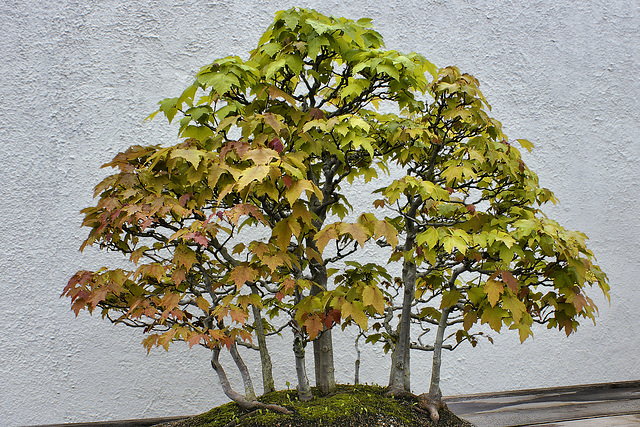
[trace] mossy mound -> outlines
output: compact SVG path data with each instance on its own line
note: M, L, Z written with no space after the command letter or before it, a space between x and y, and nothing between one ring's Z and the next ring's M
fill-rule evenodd
M264 403L281 405L293 411L293 415L286 415L270 411L262 410L250 412L242 410L236 403L226 404L215 408L206 413L187 419L162 425L166 427L221 427L237 425L247 427L270 427L274 426L289 427L356 427L365 426L424 427L439 426L472 427L472 424L459 418L445 408L440 411L440 421L435 425L427 414L415 408L417 400L411 397L393 398L384 396L385 388L378 386L354 385L339 385L335 392L327 396L321 396L313 389L315 399L309 402L299 402L296 390L281 391L267 394L258 399Z

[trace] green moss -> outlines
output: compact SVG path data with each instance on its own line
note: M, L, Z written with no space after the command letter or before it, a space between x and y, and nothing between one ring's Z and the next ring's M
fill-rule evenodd
M244 419L237 425L251 427L283 426L298 427L343 427L369 425L376 425L415 426L433 426L427 415L413 409L415 401L410 398L392 398L384 396L385 389L379 386L349 385L339 385L334 393L327 396L320 396L317 390L313 389L314 399L309 402L299 402L296 390L281 391L267 394L258 399L262 402L286 407L294 412L290 416L263 409ZM175 427L223 427L233 420L239 420L248 413L232 402L213 409L208 412L186 420L170 424ZM468 426L471 425L459 419L446 410L438 426ZM382 420L387 423L379 424Z

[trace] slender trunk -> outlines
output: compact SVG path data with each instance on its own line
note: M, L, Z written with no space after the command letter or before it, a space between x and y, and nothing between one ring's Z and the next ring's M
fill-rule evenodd
M404 260L403 265L402 276L404 289L402 310L398 330L398 338L392 354L392 363L388 391L389 394L411 393L410 378L410 356L411 324L411 312L412 304L415 298L415 289L417 277L417 271L415 263L411 260ZM404 252L412 251L417 233L414 222L408 219L405 225L407 234L404 246ZM409 197L410 207L406 215L410 218L414 216L421 203L421 199Z
M398 331L398 338L392 354L392 363L389 384L389 394L400 394L411 391L410 382L410 352L411 306L415 297L416 267L413 262L405 262L403 268L403 278L404 288L403 303Z
M282 406L271 404L264 404L256 400L247 399L247 397L233 390L226 374L223 368L219 362L220 347L217 347L212 350L211 364L218 377L224 393L230 399L246 410L259 409L269 409L280 413L291 414L292 412Z
M293 348L296 359L296 370L298 381L297 387L299 400L302 401L308 401L313 398L310 387L308 377L306 372L304 343L299 329L294 331L294 341Z
M440 381L440 376L442 348L444 338L444 334L447 324L448 316L450 312L450 308L444 308L442 312L438 326L436 338L434 345L432 371L431 380L429 392L429 396L433 399L441 400Z
M325 395L331 392L336 388L332 337L331 330L325 328L313 342L316 387ZM326 218L328 205L324 205L324 202L332 198L334 189L333 179L335 172L336 163L325 163L322 172L325 178L325 182L322 189L323 195L322 200L313 194L310 198L309 209L317 218L312 222L317 231L321 229ZM310 259L309 263L314 285L311 290L311 296L327 290L328 275L326 266L322 260ZM320 185L319 178L310 167L306 176L316 185ZM309 236L306 240L306 247L319 252L315 240Z
M355 341L356 356L355 367L355 372L354 385L358 385L360 381L360 372L361 356L361 352L359 348L359 340L363 333L359 333Z
M260 309L256 306L252 306L252 309L254 317L254 325L258 342L260 354L262 372L263 386L263 394L275 391L275 388L272 371L272 364L266 341L266 336L262 320ZM253 293L257 293L256 289L252 289Z
M234 361L240 372L242 377L245 390L245 395L248 401L255 401L256 397L253 385L248 368L247 367L240 355L237 348L237 344L233 342L230 348L230 353Z
M441 314L436 335L436 339L434 345L432 370L430 386L428 393L424 393L418 396L418 405L423 409L428 411L432 420L437 423L439 419L439 409L445 406L440 388L440 373L442 358L442 347L444 339L444 333L447 326L447 322L450 311L450 308L444 308Z
M318 387L323 394L327 394L333 391L336 386L335 382L333 353L332 334L331 330L324 328L317 338L313 341L316 387ZM314 285L311 290L311 295L316 295L327 289L327 275L326 266L316 260L311 261L312 278ZM308 241L307 246L317 251L317 247L314 241Z

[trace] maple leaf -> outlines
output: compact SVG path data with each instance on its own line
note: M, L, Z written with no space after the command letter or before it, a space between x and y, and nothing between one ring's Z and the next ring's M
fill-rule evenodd
M319 252L322 253L324 248L325 248L329 241L338 237L338 233L337 233L335 224L331 224L331 225L323 229L316 234L315 238L317 247Z
M254 280L257 272L252 268L248 266L244 265L236 266L230 274L230 278L238 289L243 286L245 282Z
M477 321L478 320L477 313L473 311L470 311L464 315L463 323L463 327L465 331L468 331Z
M385 237L387 242L394 248L398 245L398 233L394 226L384 220L380 220L375 223L374 231L376 240L381 237Z
M233 321L235 321L243 325L246 321L248 317L248 313L243 310L240 307L234 306L229 310L229 314Z
M188 162L196 169L197 169L201 160L204 155L204 153L197 149L174 149L171 154L169 158L183 158Z
M173 260L176 265L185 267L186 270L189 270L197 261L196 253L190 248L186 244L181 244L176 247L174 254ZM190 234L195 234L193 233L187 233Z
M173 280L175 285L179 285L182 281L184 281L186 277L186 272L184 268L178 268L173 271L173 272L171 276Z
M161 305L167 309L168 310L170 310L178 306L178 304L180 300L180 295L176 293L169 293L165 294L161 301Z
M490 327L497 332L501 332L500 331L502 324L502 319L508 315L507 311L499 307L488 307L483 310L481 318L481 324L489 323Z
M351 303L347 301L344 301L340 308L342 316L345 319L350 316L363 330L367 330L368 326L368 318L366 314L363 309L363 305L360 301L355 301Z
M100 302L104 301L108 292L107 286L103 286L92 292L90 297L86 302L90 304L92 309L96 307Z
M277 115L271 113L268 113L264 114L264 122L268 125L274 130L276 134L279 134L283 126L280 120L282 118Z
M339 223L339 229L340 235L344 234L348 234L359 243L362 248L365 242L370 236L367 229L363 225L355 223Z
M317 108L313 108L309 110L309 114L312 115L310 116L317 120L324 119L325 116L323 111Z
M194 333L190 335L188 341L190 349L191 348L195 345L199 344L202 341L203 335L198 333Z
M288 189L291 187L293 180L292 182L292 177L287 175L283 175L281 179L287 189Z
M237 183L237 191L241 190L247 186L254 181L261 181L268 175L270 170L269 166L263 165L256 166L250 167L245 170L240 178Z
M378 314L382 314L386 305L382 291L378 288L374 286L366 286L362 292L362 299L364 306L370 306L374 308Z
M504 283L489 279L484 286L484 290L487 295L489 302L493 308L499 299L501 294L504 292Z
M313 314L307 318L304 322L304 326L309 336L310 340L314 340L318 336L319 332L323 330L324 326L322 319L317 314Z
M294 98L290 95L275 86L270 86L268 89L269 97L273 99L280 98L284 99L292 105L296 106L296 102Z
M518 284L517 280L510 271L500 271L500 274L503 280L512 291L517 293L518 291Z
M257 165L267 165L273 159L279 159L279 151L272 149L263 147L260 147L255 149L247 151L242 159L249 159L253 161ZM282 148L281 142L280 145ZM281 147L280 151L282 151Z
M447 291L443 293L442 299L440 307L442 309L447 307L451 307L456 304L461 297L462 299L462 294L456 289L452 289L454 290Z

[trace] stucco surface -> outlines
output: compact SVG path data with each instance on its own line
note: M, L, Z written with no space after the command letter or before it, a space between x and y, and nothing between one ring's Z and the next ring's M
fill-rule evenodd
M209 365L207 351L175 345L169 353L153 350L149 356L140 345L141 332L115 326L83 312L77 320L60 294L69 277L78 270L119 262L119 257L92 250L77 252L86 232L80 228L81 209L92 203L92 188L108 172L98 167L131 144L172 142L177 131L160 120L141 123L161 98L178 95L201 65L231 53L246 57L277 10L294 6L313 7L326 14L354 18L371 17L390 49L419 52L439 66L455 65L477 77L496 117L512 138L529 138L537 147L525 160L561 201L545 211L565 226L585 232L602 268L608 273L612 288L610 305L599 296L600 314L597 326L583 324L576 335L566 338L556 331L535 330L535 338L520 346L517 336L503 332L492 346L486 342L474 349L464 347L444 355L442 392L452 394L639 379L640 353L639 317L640 237L638 224L640 105L640 7L638 1L434 1L201 1L4 1L0 5L0 273L0 426L125 419L199 413L226 401ZM368 349L362 360L363 381L386 383L389 360L380 350ZM277 386L281 389L294 380L290 342L273 348ZM337 358L337 380L348 383L353 377L352 340L337 340L336 350L345 349L346 356ZM412 362L414 391L427 390L428 356L416 354Z

